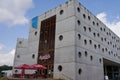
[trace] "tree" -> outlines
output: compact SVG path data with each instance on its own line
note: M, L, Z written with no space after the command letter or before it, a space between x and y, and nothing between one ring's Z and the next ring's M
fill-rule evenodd
M2 75L2 71L5 70L12 70L12 66L11 66L4 65L0 66L0 78Z

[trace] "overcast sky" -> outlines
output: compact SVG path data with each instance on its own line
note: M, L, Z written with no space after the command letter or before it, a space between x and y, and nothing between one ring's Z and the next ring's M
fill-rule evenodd
M26 38L28 37L29 29L30 24L29 23L30 19L43 13L67 1L68 0L0 0L0 65L5 65L3 64L9 65L13 65L14 53L15 53L16 43L17 38ZM120 5L120 0L77 0L79 1L89 10L101 20L113 31L119 36L120 36L120 11L119 7Z

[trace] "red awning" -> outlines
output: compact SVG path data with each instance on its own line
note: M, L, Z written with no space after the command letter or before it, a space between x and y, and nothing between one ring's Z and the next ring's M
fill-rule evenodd
M26 64L24 64L14 67L16 69L22 69L21 72L21 76L24 77L25 71L25 69L31 69L32 67Z
M26 64L23 64L15 67L13 68L17 69L30 69L32 67Z
M34 64L30 66L34 68L32 69L48 69L44 66L39 64Z

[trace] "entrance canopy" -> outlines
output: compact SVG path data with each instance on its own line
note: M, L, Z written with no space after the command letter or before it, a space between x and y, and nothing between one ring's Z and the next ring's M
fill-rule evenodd
M104 65L109 65L116 66L120 67L120 64L110 60L103 58Z
M26 64L24 64L14 67L16 69L31 69L32 67Z
M32 67L34 69L48 69L44 66L39 64L34 64L29 67Z
M21 74L22 77L24 77L25 71L25 69L31 69L29 70L33 69L31 70L36 69L34 70L39 69L47 69L45 66L38 64L29 65L25 64L20 65L13 68L17 69L22 69Z

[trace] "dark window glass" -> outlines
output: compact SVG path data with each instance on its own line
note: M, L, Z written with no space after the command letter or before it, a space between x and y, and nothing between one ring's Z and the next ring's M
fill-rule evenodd
M78 52L79 58L82 56L81 53L82 52Z
M35 58L35 54L33 54L32 56L33 60Z
M80 8L78 7L77 6L77 11L80 12Z
M92 61L93 60L93 56L90 56L90 60Z
M100 44L98 44L98 48L100 48Z
M63 36L61 34L59 37L60 42L62 39L63 41Z
M87 40L84 40L84 44L86 45L87 44Z
M86 17L86 15L84 13L83 16L84 20Z
M104 48L102 48L102 52L104 52Z
M94 46L95 50L97 47L95 43Z
M82 69L80 68L78 71L79 76L82 72Z
M95 22L93 20L93 25L95 25Z
M33 34L37 35L37 31Z
M89 26L89 32L91 32L91 28Z
M78 38L80 41L81 37L81 36L82 35L78 34Z
M100 35L101 34L97 33L97 36L100 37Z
M88 54L86 50L85 53L86 58Z
M101 37L101 41L103 41L103 37Z
M96 37L96 33L95 32L93 33L94 37Z
M98 27L99 25L99 23L95 23L97 24Z
M64 10L60 10L60 14L61 16L64 12Z
M91 19L89 15L88 18L89 21Z
M80 25L81 24L79 20L77 20L78 25Z
M82 27L84 28L84 31L86 31L86 26Z
M62 66L60 65L59 64L58 69L61 73L62 69Z
M19 44L22 44L22 41L19 41Z
M92 40L89 40L90 44L92 44Z
M100 29L102 32L102 27Z
M17 55L17 58L20 58L20 55Z
M101 57L99 60L100 64L102 61Z

